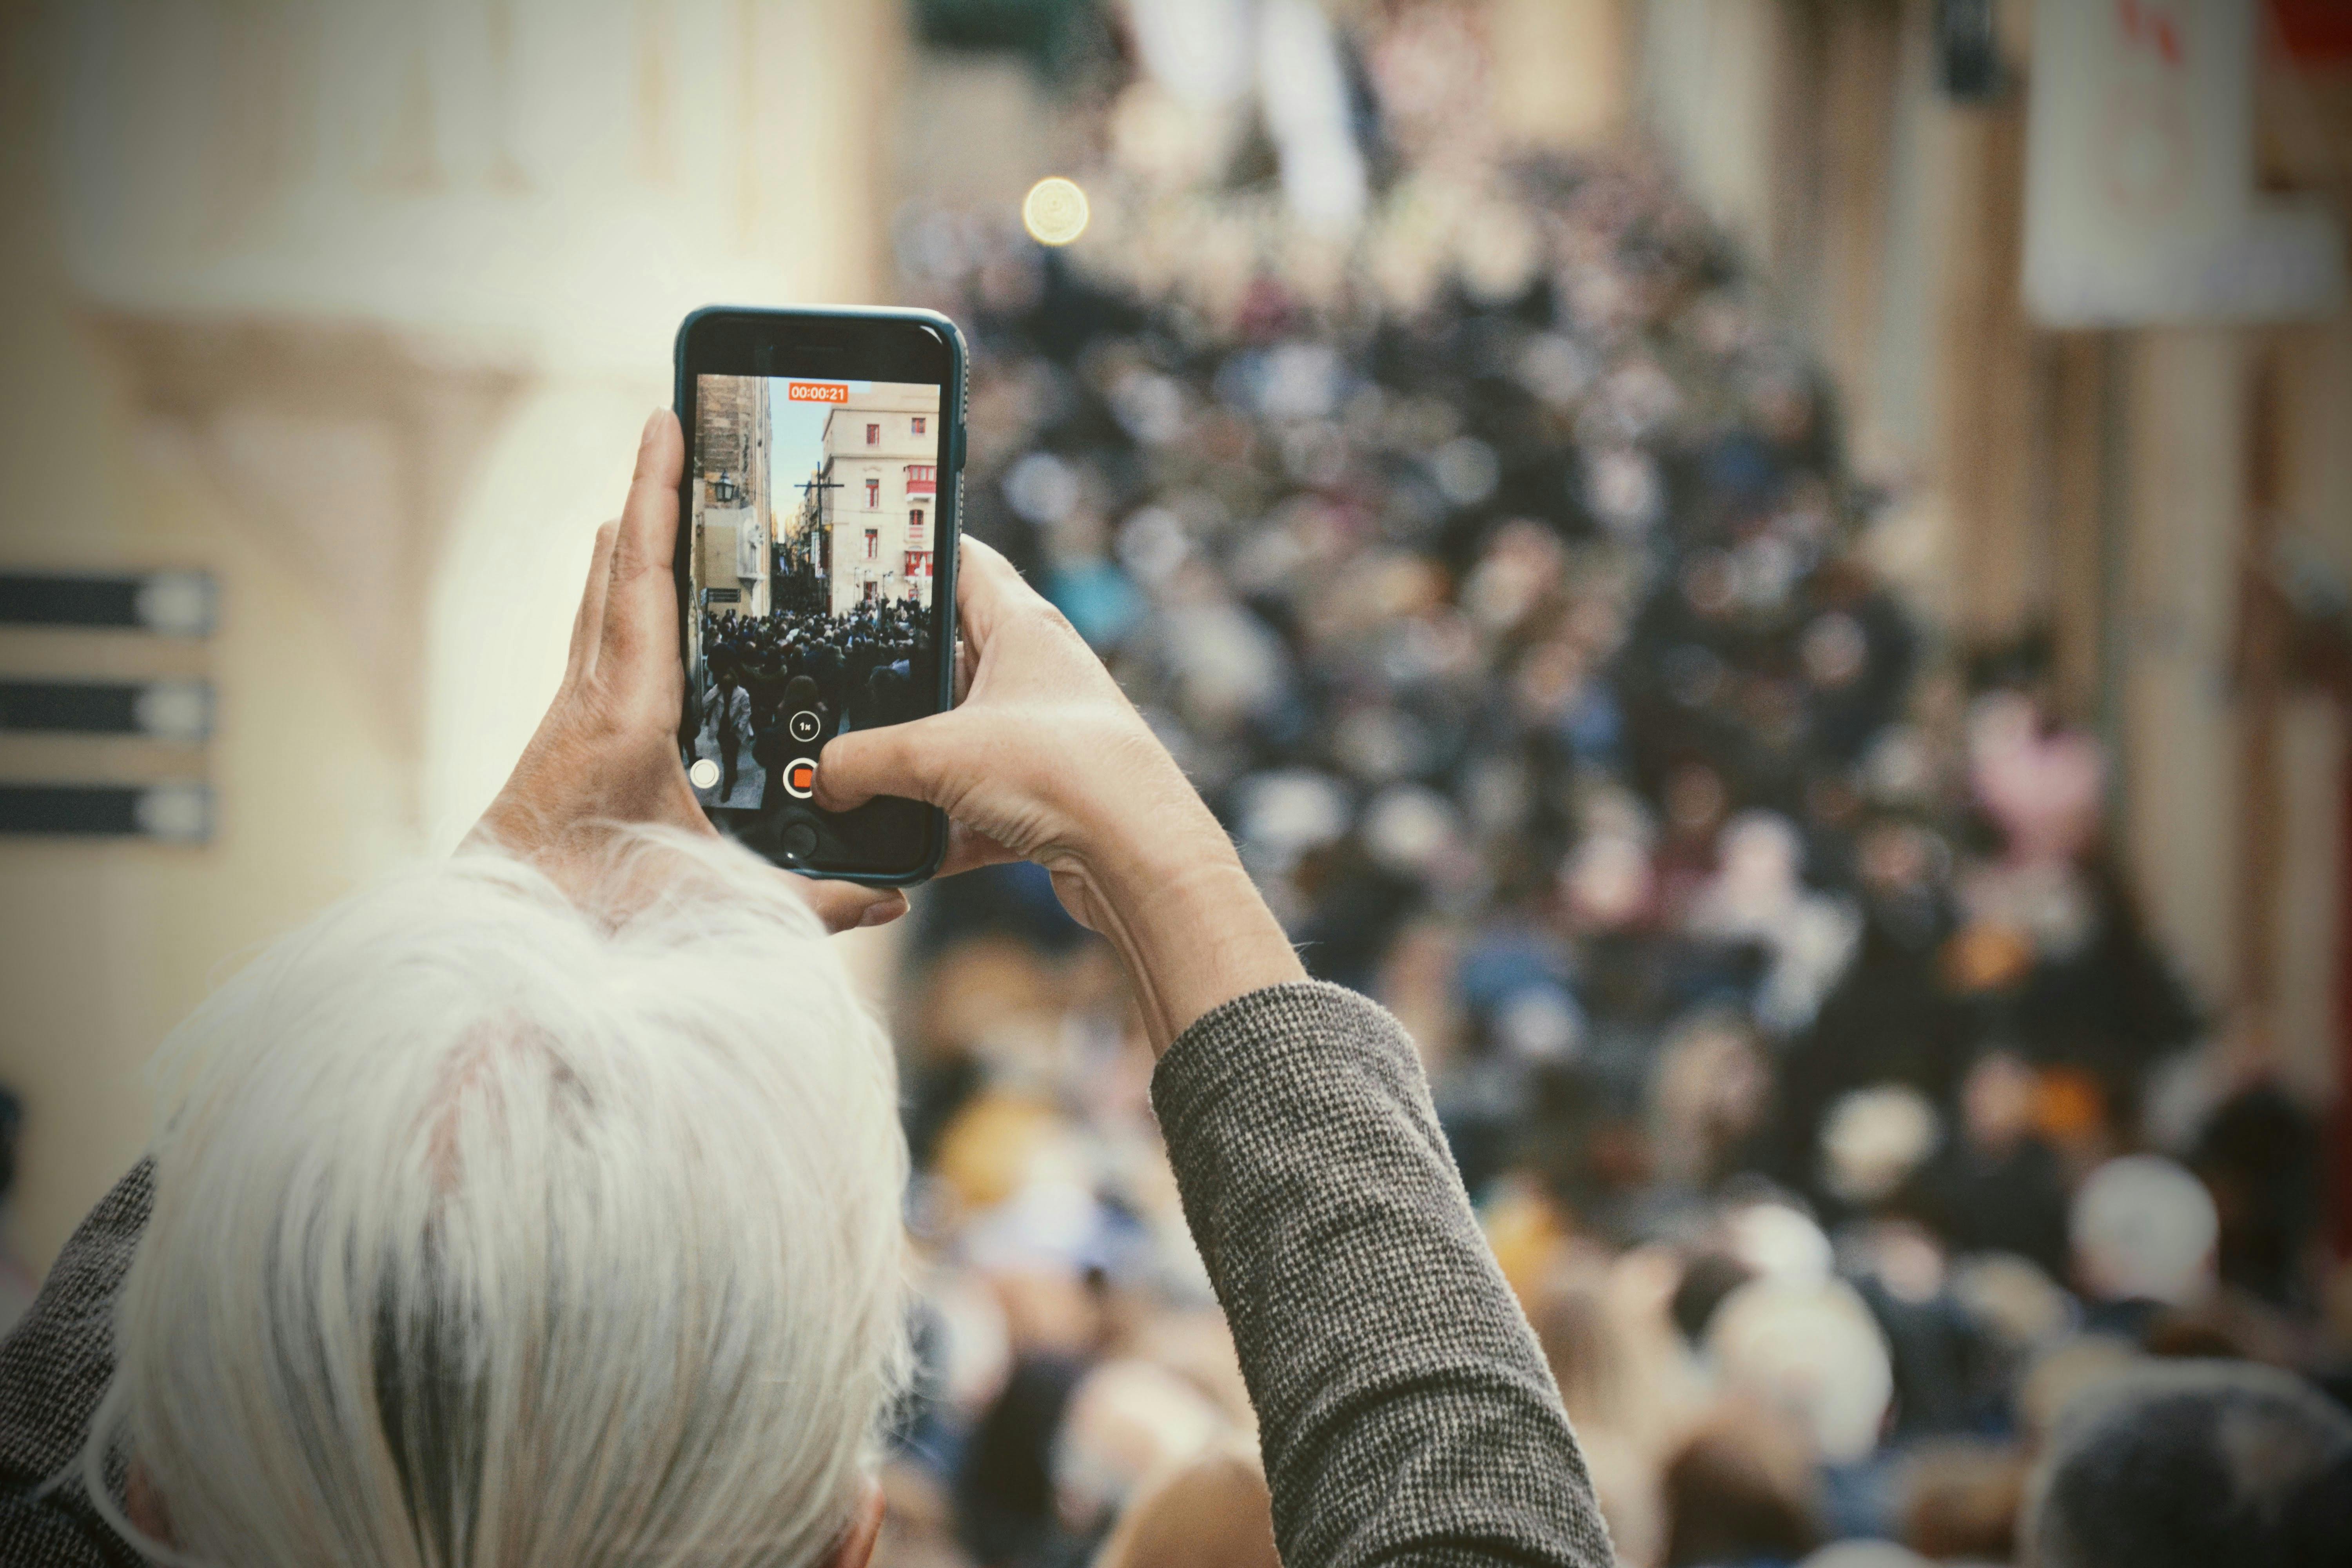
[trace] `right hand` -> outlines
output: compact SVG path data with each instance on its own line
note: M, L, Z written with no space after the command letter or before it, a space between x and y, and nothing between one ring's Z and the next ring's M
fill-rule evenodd
M1057 896L1075 919L1110 938L1130 970L1156 1049L1212 1006L1258 985L1303 977L1304 973L1217 821L1076 629L991 547L967 537L959 542L957 610L971 659L969 690L948 713L835 737L820 755L815 798L826 810L848 810L880 794L919 799L944 810L952 827L942 875L1011 859L1034 859L1050 872Z

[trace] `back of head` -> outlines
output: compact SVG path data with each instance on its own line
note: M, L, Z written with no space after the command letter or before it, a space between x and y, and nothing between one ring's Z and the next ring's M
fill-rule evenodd
M1096 1562L1095 1568L1280 1568L1273 1533L1270 1492L1256 1454L1239 1445L1223 1445L1183 1464L1135 1499Z
M2195 1176L2173 1161L2154 1155L2130 1155L2108 1161L2091 1174L2075 1195L2069 1216L2070 1237L2084 1287L2094 1296L2105 1300L2147 1300L2176 1306L2190 1305L2205 1295L2212 1278L2219 1231L2218 1215L2210 1196Z
M856 1002L813 915L778 873L717 842L640 837L615 852L606 897L586 912L535 871L495 855L467 855L353 899L273 946L176 1031L162 1060L153 1215L120 1300L117 1376L94 1429L87 1468L128 1447L145 1473L181 1550L207 1563L387 1564L808 1563L830 1547L859 1497L877 1428L903 1378L902 1142L887 1041Z
M1859 1461L1875 1448L1893 1394L1892 1363L1883 1336L1867 1306L1851 1287L1837 1279L1811 1285L1759 1279L1739 1288L1717 1310L1708 1330L1708 1347L1722 1387L1756 1401L1794 1423L1811 1439L1819 1457L1834 1464Z
M2154 1363L2086 1392L2064 1413L2032 1483L2021 1535L2026 1562L2037 1568L2326 1568L2342 1563L2352 1534L2352 1417L2290 1373L2242 1363Z
M1810 1469L1801 1441L1793 1442L1778 1423L1735 1405L1726 1408L1693 1435L1667 1466L1663 1482L1668 1529L1664 1568L1687 1568L1768 1560L1794 1561L1813 1548L1818 1542Z

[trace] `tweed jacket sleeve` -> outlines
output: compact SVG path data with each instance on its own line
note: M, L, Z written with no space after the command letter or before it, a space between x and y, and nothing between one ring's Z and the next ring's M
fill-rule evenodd
M1339 986L1303 982L1262 989L1216 1008L1178 1037L1157 1068L1151 1089L1192 1230L1231 1325L1260 1427L1279 1551L1287 1568L1490 1568L1498 1564L1607 1568L1614 1560L1588 1475L1544 1359L1482 1236L1436 1121L1412 1042L1384 1009Z
M110 1191L77 1229L49 1272L36 1301L0 1348L0 1568L124 1568L142 1561L100 1520L77 1476L67 1475L83 1448L92 1418L113 1374L112 1324L114 1301L152 1205L152 1167L142 1161Z

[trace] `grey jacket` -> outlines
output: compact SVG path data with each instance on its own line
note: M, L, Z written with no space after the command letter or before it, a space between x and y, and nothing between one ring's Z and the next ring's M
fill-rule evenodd
M1304 983L1264 989L1222 1006L1186 1030L1158 1066L1151 1089L1191 1226L1233 1330L1260 1427L1279 1549L1288 1568L1608 1568L1613 1558L1587 1475L1544 1361L1482 1237L1439 1130L1411 1039L1379 1006L1338 986ZM110 1309L150 1209L150 1172L142 1163L106 1197L68 1243L27 1318L0 1349L0 1566L94 1568L135 1563L72 1485L39 1489L75 1457L111 1370Z

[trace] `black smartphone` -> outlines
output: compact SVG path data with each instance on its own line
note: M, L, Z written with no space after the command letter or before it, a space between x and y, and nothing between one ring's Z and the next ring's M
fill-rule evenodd
M835 735L939 713L952 701L955 577L967 355L960 331L942 314L905 310L761 310L711 307L687 317L676 340L676 408L688 444L676 570L688 689L677 736L691 784L713 824L781 867L882 886L914 883L935 872L947 845L944 814L916 801L883 796L846 814L824 811L812 799L820 753Z

